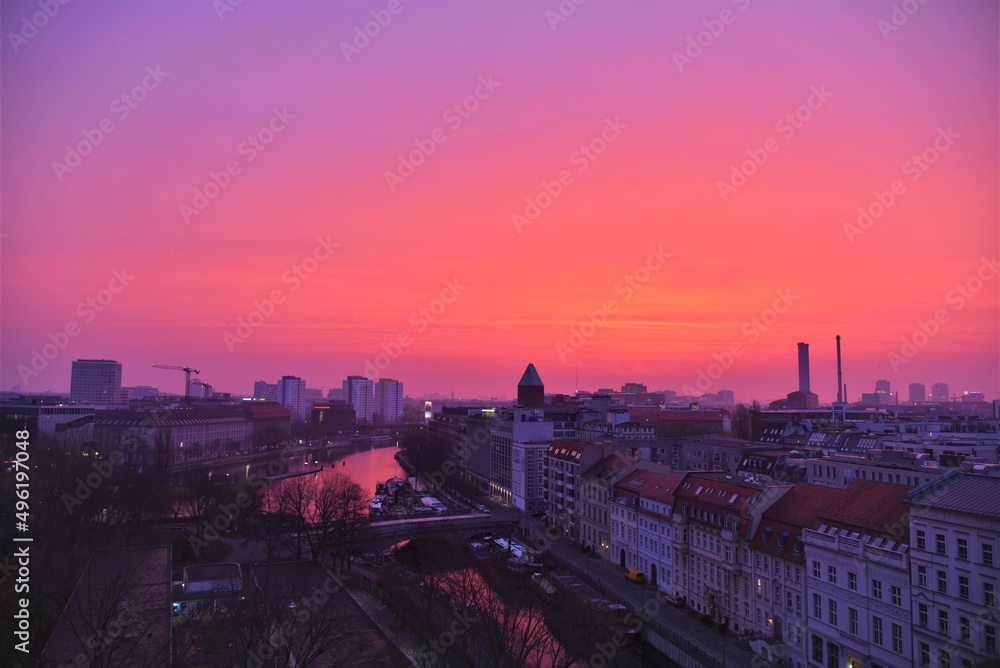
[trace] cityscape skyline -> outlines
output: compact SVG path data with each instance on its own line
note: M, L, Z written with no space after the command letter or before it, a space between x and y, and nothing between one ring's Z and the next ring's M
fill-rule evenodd
M887 3L741 3L579 6L569 15L530 2L488 6L363 3L213 6L162 2L141 9L113 3L74 3L10 49L3 63L5 117L0 389L62 390L71 359L113 357L125 365L128 384L165 385L152 362L195 365L218 391L245 391L258 378L289 374L337 381L350 373L405 378L412 392L495 397L527 358L542 367L552 390L566 393L635 378L660 388L691 386L720 358L732 360L719 383L748 399L778 398L796 387L795 342L811 343L813 390L823 403L835 399L834 335L844 337L844 382L855 397L884 377L896 386L938 382L995 395L1000 387L997 260L997 58L996 3L924 4L902 23ZM35 5L13 1L2 6L4 23L20 27ZM276 57L262 60L261 39Z
M190 379L191 387L206 388L211 394L193 396L197 399L209 399L226 395L286 403L282 398L282 386L286 381L295 383L295 405L299 406L300 419L304 419L302 411L311 403L328 403L336 393L344 403L355 403L346 398L354 393L355 380L363 381L367 390L360 393L371 405L360 410L359 417L371 418L366 414L380 405L379 393L386 386L394 387L391 413L396 414L403 398L401 381L385 376L366 377L357 375L349 376L338 385L308 385L308 379L285 374L272 384L258 378L248 391L221 391L197 378ZM952 388L945 382L924 383L912 382L905 387L893 386L890 380L879 379L873 384L874 393L865 392L864 387L850 403L865 403L874 398L879 406L960 401L993 401L996 397L985 391ZM184 392L176 393L161 386L128 384L122 381L123 367L117 360L103 359L73 361L74 378L85 367L94 368L94 378L80 376L80 388L98 384L106 386L102 394L110 397L109 383L115 382L122 399L100 401L89 395L85 396L86 390L74 391L77 381L72 380L69 390L26 394L64 394L74 402L95 403L118 403L129 400L124 391L136 389L156 391L160 397L184 397ZM649 386L645 381L619 381L613 383L577 389L573 392L546 392L545 396L601 393L607 391L627 393L653 393L672 392L679 398L709 396L729 397L720 404L750 403L761 399L736 396L732 390L719 386L701 391L696 385L679 388ZM810 384L808 344L798 342L799 372L798 381L800 390ZM450 397L454 399L490 399L522 403L517 397L501 392L490 396ZM433 391L414 395L406 394L405 398L414 399L449 396L444 392ZM106 376L105 368L114 368L115 379ZM537 375L534 365L529 363L530 370Z

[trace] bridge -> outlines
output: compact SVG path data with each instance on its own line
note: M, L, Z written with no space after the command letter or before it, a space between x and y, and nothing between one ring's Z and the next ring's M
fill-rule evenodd
M481 514L465 514L467 515L424 517L373 521L360 528L353 541L355 549L385 544L389 545L404 539L431 535L462 534L466 539L478 533L494 533L503 534L518 528L518 519L503 519Z

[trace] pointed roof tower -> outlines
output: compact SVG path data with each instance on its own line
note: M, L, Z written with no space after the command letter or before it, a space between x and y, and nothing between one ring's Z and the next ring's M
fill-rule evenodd
M540 408L544 406L544 384L533 364L529 363L523 374L521 379L518 384L517 397L517 404L523 407L532 408Z

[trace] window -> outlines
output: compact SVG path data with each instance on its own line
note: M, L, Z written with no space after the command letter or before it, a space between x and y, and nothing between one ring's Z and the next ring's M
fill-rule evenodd
M818 619L822 617L822 611L821 596L818 594L813 594L813 616Z
M949 621L948 612L945 610L939 610L939 632L943 634L949 634Z
M958 552L958 559L964 561L969 561L968 544L968 540L964 538L957 538Z
M819 561L812 561L813 578L821 578L821 567Z
M892 623L892 648L893 652L900 654L903 652L903 628L900 624Z
M840 647L838 644L828 641L827 644L827 664L828 668L840 668Z
M891 597L891 601L893 605L900 606L902 605L902 596L901 587L893 585L890 587Z
M959 640L967 643L971 641L971 623L969 617L960 616L959 636Z
M883 619L877 616L873 616L872 621L872 638L874 643L880 646L884 643L884 628Z
M947 592L947 572L938 569L937 574L937 590L939 593L946 594Z
M916 530L916 539L917 549L922 550L926 550L926 532L923 530Z
M994 566L994 556L993 545L985 542L982 546L982 561L984 565L990 566Z
M983 583L984 595L984 605L988 607L996 607L995 584L987 582Z
M828 608L829 624L836 626L838 622L837 601L831 598L828 602Z
M814 635L811 638L812 656L812 660L821 663L823 662L824 653L823 648L823 640L820 636Z
M929 625L929 612L928 605L923 603L918 603L918 624L920 627L927 628Z
M859 620L858 619L858 613L857 609L849 608L849 632L853 635L858 635Z
M930 648L928 644L920 641L919 646L919 665L924 668L929 668L930 664Z
M938 665L939 668L950 668L950 655L947 651L942 649L943 650L939 650Z
M874 580L872 582L872 597L881 601L882 597L882 582Z
M828 566L828 581L831 583L836 584L837 580L837 575L835 566Z
M946 555L946 539L945 535L941 534L936 534L936 551L938 555Z
M927 570L926 566L917 566L917 574L918 586L925 588L927 588Z
M958 577L959 583L959 597L963 600L969 600L970 596L970 586L969 577L961 575Z
M996 627L990 626L984 626L984 646L987 651L993 652L997 652L997 631Z

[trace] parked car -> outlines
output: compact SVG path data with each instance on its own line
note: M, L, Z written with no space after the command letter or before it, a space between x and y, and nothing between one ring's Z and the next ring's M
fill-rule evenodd
M628 569L625 574L627 579L635 583L639 584L643 584L646 580L645 576L643 572L636 569Z

